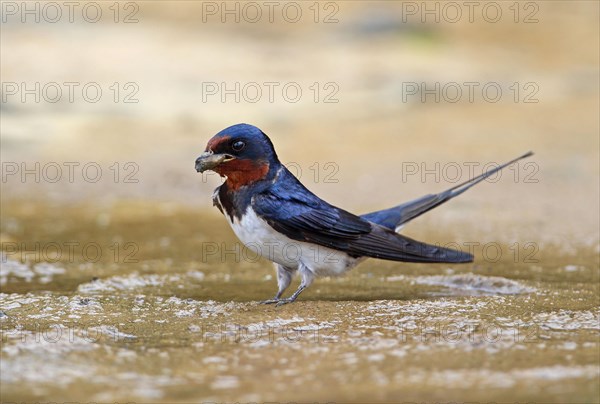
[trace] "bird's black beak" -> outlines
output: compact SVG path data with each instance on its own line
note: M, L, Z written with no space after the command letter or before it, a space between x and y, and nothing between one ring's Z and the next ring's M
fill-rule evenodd
M203 172L207 170L211 170L223 163L234 159L236 157L226 154L215 154L212 152L204 152L196 159L195 164L195 168L197 172Z

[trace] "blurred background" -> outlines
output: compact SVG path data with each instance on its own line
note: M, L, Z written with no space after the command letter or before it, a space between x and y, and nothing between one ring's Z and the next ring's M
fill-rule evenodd
M124 199L155 200L211 208L208 197L220 181L216 175L201 178L193 171L193 162L213 134L234 123L245 122L258 126L272 138L282 161L291 164L307 186L328 200L356 212L386 207L445 187L469 177L469 162L479 174L486 163L503 162L532 149L536 154L532 165L508 172L494 185L485 185L431 215L439 220L460 215L460 223L480 209L497 216L505 216L523 229L534 226L531 237L567 236L585 240L598 234L598 5L594 2L545 2L454 7L443 2L423 3L402 2L278 3L277 7L251 3L175 2L167 8L160 2L120 3L118 7L72 7L60 6L61 18L53 24L57 11L41 2L28 14L19 4L16 11L4 3L2 30L2 162L16 162L19 167L3 165L3 201L28 198L69 203L86 201L109 203ZM483 227L491 220L480 213L476 217ZM75 162L72 184L66 162ZM34 175L22 175L25 168L40 174L39 184ZM102 177L93 183L99 166Z
M517 245L521 255L536 250L536 265L523 265L523 259L510 260L500 269L487 261L463 270L535 282L566 282L564 289L590 288L584 305L597 321L599 217L599 2L589 1L441 2L348 1L318 2L209 2L171 1L91 2L1 2L1 217L3 314L5 330L39 328L38 308L60 306L90 289L81 285L94 279L112 279L112 290L99 288L99 303L132 321L130 308L123 309L113 292L138 286L120 283L126 276L180 275L142 283L146 295L245 302L266 298L276 289L269 263L234 262L206 256L205 242L236 242L221 214L212 205L211 194L222 180L216 175L195 173L194 161L213 134L240 121L256 125L271 137L279 156L307 187L331 203L356 213L385 208L425 194L438 192L531 150L536 154L409 225L405 233L433 242L472 241ZM112 381L105 375L147 364L124 356L116 362L96 355L116 367L92 372L129 390L110 389L102 395L94 383L74 389L52 383L52 371L75 363L52 362L53 370L40 378L3 378L3 399L73 398L162 400L207 398L237 400L366 398L372 395L378 381L368 381L352 395L327 394L327 386L292 390L295 395L279 395L283 388L252 385L250 374L222 377L222 359L204 362L194 382L177 379L127 378ZM440 269L399 270L396 264L373 262L346 283L326 283L307 298L318 301L341 289L339 300L394 299L394 292L375 284L365 290L358 286L392 274L440 274ZM592 365L570 389L510 396L498 385L498 398L585 400L597 393L597 340L572 360ZM53 345L38 355L24 348L3 350L3 374L26 373L47 362ZM97 263L79 255L51 260L43 245L58 241L64 254L66 242L98 242L104 253ZM422 389L379 387L378 400L397 400L399 391L415 399L441 399L429 390L432 378L423 377ZM485 397L489 387L483 380L478 388L458 386L456 399ZM255 313L256 306L230 306L222 312L250 310L259 322L287 311ZM134 251L135 262L128 265L110 249L114 242L122 255ZM153 343L136 346L138 350L164 345L148 336ZM407 299L433 295L405 290ZM340 369L338 383L354 380ZM50 317L56 322L69 315L69 310ZM164 392L181 385L179 396ZM148 355L160 363L161 352ZM60 373L67 381L76 376Z

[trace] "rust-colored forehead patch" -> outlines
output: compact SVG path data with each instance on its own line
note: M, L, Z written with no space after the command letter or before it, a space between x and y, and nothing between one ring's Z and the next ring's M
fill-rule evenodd
M230 136L218 136L220 137L215 137L211 138L207 144L206 151L214 151L218 149L219 145L223 143L227 143L231 138Z

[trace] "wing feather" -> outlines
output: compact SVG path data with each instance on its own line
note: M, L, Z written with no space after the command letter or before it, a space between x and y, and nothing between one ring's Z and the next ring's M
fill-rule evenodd
M291 192L289 188L286 192L264 191L252 197L252 207L258 216L264 220L277 231L294 240L313 243L345 252L356 257L364 256L397 261L420 262L470 262L473 258L470 254L423 243L398 234L388 229L327 203L304 189L300 192Z

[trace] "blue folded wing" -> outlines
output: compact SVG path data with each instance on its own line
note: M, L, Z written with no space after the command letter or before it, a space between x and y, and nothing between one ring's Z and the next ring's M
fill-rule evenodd
M364 256L397 261L418 262L470 262L474 258L470 254L423 243L395 233L391 230L329 204L311 193L289 173L283 173L276 186L253 196L251 205L256 214L277 231L294 240L312 243L342 251L352 256L359 257Z

